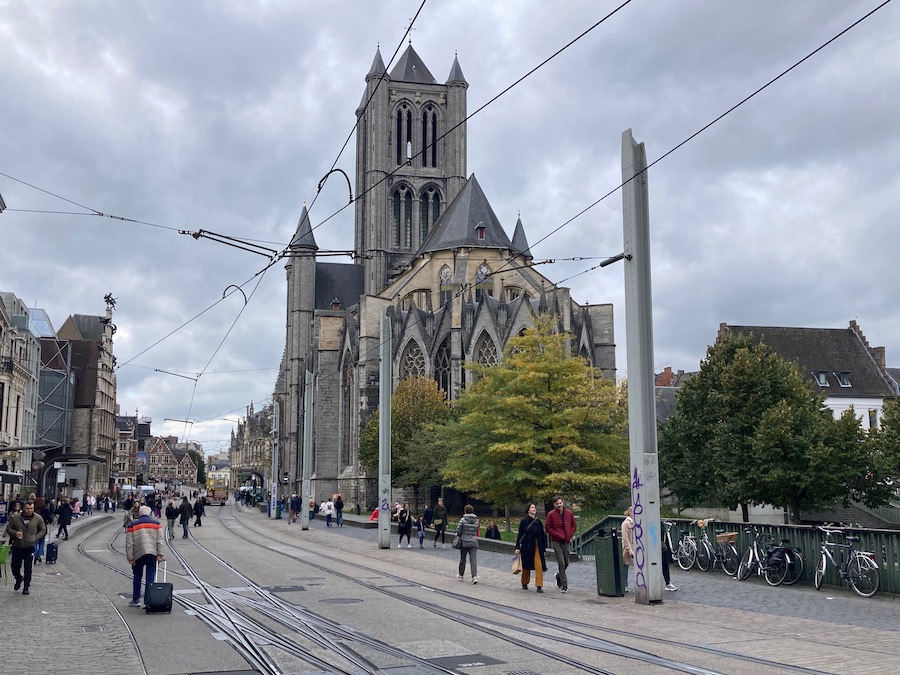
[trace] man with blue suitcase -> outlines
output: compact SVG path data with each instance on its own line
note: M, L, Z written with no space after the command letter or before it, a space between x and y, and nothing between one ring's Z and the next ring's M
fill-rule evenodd
M128 606L135 607L141 607L141 599L142 582L146 571L146 586L148 590L155 581L156 565L164 559L163 550L165 536L160 522L151 517L151 510L149 506L141 506L139 510L139 517L128 525L126 531L126 556L134 571L132 599ZM148 601L147 593L144 601Z

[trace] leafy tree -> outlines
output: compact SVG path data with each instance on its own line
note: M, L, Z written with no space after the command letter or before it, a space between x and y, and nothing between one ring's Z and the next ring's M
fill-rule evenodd
M451 413L445 395L438 387L435 381L426 377L408 377L401 381L393 393L391 403L391 465L392 471L391 482L394 487L413 487L417 504L419 488L432 486L440 482L440 470L445 453L440 447L436 448L430 433L432 427L445 421ZM368 472L376 473L378 469L379 449L379 416L377 411L370 418L361 432L359 454L360 460Z
M456 401L460 416L436 431L451 451L442 475L454 487L493 504L506 505L529 499L549 500L556 494L593 504L611 504L628 492L628 461L625 414L617 401L615 385L581 359L569 356L565 335L557 333L551 316L536 316L535 327L512 339L502 364L489 367L472 366L480 378Z
M748 505L766 503L789 509L793 521L799 521L801 508L825 506L855 498L878 502L883 480L875 474L869 445L853 413L836 420L824 406L822 397L813 393L796 365L781 358L762 342L755 343L751 336L730 336L709 348L698 375L688 381L678 394L676 410L660 431L660 465L662 482L676 493L684 505L715 503L730 508L741 506L745 522L748 518Z

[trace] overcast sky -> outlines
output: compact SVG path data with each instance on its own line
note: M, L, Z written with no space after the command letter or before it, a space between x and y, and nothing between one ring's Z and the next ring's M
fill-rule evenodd
M57 329L70 313L104 314L104 294L116 297L118 399L123 413L151 416L155 434L172 433L202 442L208 452L226 448L230 432L250 401L263 404L272 391L284 345L285 293L283 261L243 287L251 301L228 334L244 303L239 293L221 300L228 285L245 283L267 264L266 258L176 232L203 229L259 241L277 250L288 243L301 213L350 132L377 44L387 63L420 3L416 2L157 1L35 2L0 0L0 173L0 191L9 209L0 215L0 287L47 311ZM856 318L873 346L886 345L888 366L900 366L898 215L900 207L900 3L889 4L649 171L656 368L695 370L721 323L839 328ZM623 251L620 192L540 243L547 234L620 183L622 131L631 127L651 162L877 6L878 1L810 0L681 1L635 0L468 122L468 163L511 237L519 210L536 260L556 259L541 271L558 282L598 263L563 258L612 256ZM446 80L456 51L467 80L470 113L619 5L608 1L428 1L415 24L412 43L439 83ZM617 264L566 281L576 302L615 304L619 375L626 375L623 269ZM314 231L320 249L345 250L353 247L352 209L347 209ZM310 214L315 227L347 202L346 188L337 180L328 184ZM48 193L103 213L151 223L159 227L103 217L27 211L91 212ZM355 137L337 163L353 176ZM218 301L208 312L152 346ZM202 420L188 426L164 418Z

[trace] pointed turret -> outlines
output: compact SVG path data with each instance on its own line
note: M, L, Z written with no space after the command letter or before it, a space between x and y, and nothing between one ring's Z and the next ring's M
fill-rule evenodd
M367 81L373 77L378 77L385 74L386 70L380 51L380 47L377 47L373 61L369 71L366 76Z
M528 244L520 214L519 215L515 228L512 243L512 249L529 259L533 258Z
M290 248L295 249L302 248L318 250L318 247L315 241L309 219L306 204L304 204L295 234L290 244Z
M461 84L468 85L458 60L458 57L455 55L453 63L446 84Z

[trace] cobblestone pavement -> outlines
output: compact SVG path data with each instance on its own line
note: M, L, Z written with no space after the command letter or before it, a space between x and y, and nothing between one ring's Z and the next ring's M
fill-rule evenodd
M119 515L95 513L91 516L82 516L69 526L70 540L50 539L59 543L59 563L52 565L34 564L30 596L13 591L13 580L9 578L9 585L0 584L0 641L5 655L0 660L0 671L5 675L33 675L40 672L73 675L95 675L99 673L143 673L144 669L125 621L114 605L87 580L81 578L72 572L66 564L67 559L78 555L77 545L83 534L94 527L122 519Z
M719 570L707 573L692 570L686 572L674 565L670 575L679 591L664 593L664 602L687 602L718 607L737 609L778 616L811 619L900 632L900 600L892 596L880 594L868 599L856 596L849 587L824 586L819 592L810 585L771 587L761 578L752 577L743 582L725 575ZM596 562L583 560L571 563L567 571L570 587L596 590ZM458 553L449 546L453 534L448 533L446 549L431 547L432 531L426 537L425 548L419 550L417 540L408 554L446 557L451 565L457 561ZM498 570L510 570L512 555L481 550L477 553L479 567L488 567ZM376 546L378 539L377 530L346 526L342 528L331 528L336 535L370 541ZM549 587L555 592L553 575L557 568L556 563L548 560ZM310 527L325 529L325 523L317 520ZM392 534L392 546L396 546L397 536Z

